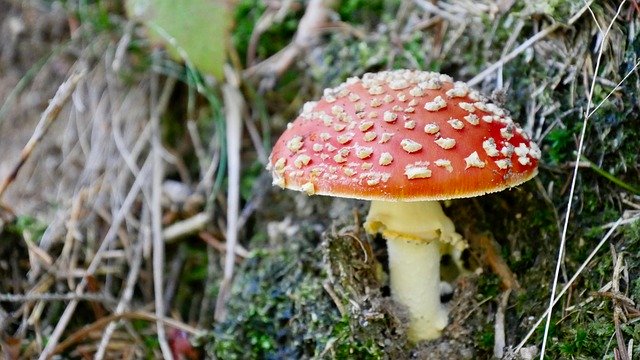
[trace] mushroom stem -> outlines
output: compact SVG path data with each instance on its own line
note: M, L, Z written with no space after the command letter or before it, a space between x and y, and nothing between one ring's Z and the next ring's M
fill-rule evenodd
M395 202L373 201L364 226L367 232L371 234L380 233L387 240L391 291L393 299L408 307L410 315L408 338L413 342L437 338L447 324L448 310L440 303L440 259L442 249L449 247L460 250L466 248L466 243L456 231L453 222L445 215L438 201L406 202Z
M438 338L448 322L448 310L440 303L440 245L437 240L424 244L413 241L408 241L396 238L387 240L389 259L390 285L394 300L408 307L410 315L410 325L408 331L408 336L411 341L418 341Z

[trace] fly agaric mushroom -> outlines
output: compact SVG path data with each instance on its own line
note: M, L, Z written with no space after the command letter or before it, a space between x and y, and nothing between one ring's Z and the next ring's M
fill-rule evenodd
M462 82L454 82L449 76L431 72L397 70L366 74L361 78L351 78L335 88L326 90L320 101L306 103L299 117L289 125L275 145L271 154L268 167L277 186L313 194L370 200L372 204L364 226L369 235L379 233L387 240L391 291L393 299L408 307L410 315L409 338L413 341L438 338L447 323L448 310L440 302L440 260L442 251L448 249L464 250L466 244L440 206L439 200L471 197L499 191L523 183L536 175L540 150L504 110L492 103Z

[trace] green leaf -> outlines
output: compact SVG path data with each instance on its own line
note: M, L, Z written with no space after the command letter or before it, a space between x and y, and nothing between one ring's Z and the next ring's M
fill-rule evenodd
M163 45L174 58L184 61L206 74L212 75L219 79L223 78L223 68L231 16L230 6L228 2L223 0L126 0L126 9L129 17L140 21L148 28L148 36L153 43Z

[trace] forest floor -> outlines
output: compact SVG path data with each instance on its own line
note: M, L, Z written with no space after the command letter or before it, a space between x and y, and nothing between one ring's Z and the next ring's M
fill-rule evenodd
M239 0L229 12L230 30L224 39L210 39L217 53L227 53L226 67L216 63L210 76L186 52L170 53L149 37L143 20L130 20L123 3L109 0L92 2L0 0L0 223L0 358L140 358L299 359L303 358L406 359L534 359L543 351L547 359L632 359L640 354L640 79L640 6L637 1L595 1L443 0L437 1L347 0L339 2ZM367 202L314 196L273 188L266 164L272 144L308 101L320 98L323 90L363 73L402 68L438 71L467 82L505 107L543 149L537 178L516 188L478 198L446 201L443 208L469 243L463 272L444 260L440 267L453 290L445 299L452 312L442 338L412 345L406 338L407 311L389 298L385 242L362 231ZM557 299L547 320L552 291ZM182 50L178 36L170 43Z

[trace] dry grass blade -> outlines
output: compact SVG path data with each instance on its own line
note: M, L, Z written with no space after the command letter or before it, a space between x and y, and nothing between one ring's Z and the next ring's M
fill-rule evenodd
M589 110L592 104L593 95L604 49L604 42L608 35L613 25L618 18L626 1L624 0L620 3L616 13L603 36L603 45L600 47L588 98L588 104L586 108L580 134L578 147L576 157L576 163L574 167L570 188L561 238L556 263L556 267L553 280L543 338L540 356L541 360L544 358L551 319L553 307L555 303L555 296L564 253L570 217L572 212L572 208L579 168L579 162L583 154L587 126L589 118Z
M32 136L22 150L19 161L10 173L0 184L0 201L7 188L16 178L20 170L42 138L46 135L47 131L53 122L57 119L60 112L64 106L68 101L75 90L80 80L86 75L86 71L82 70L78 70L67 79L58 89L58 90L43 113L39 122L36 127Z
M162 152L160 122L160 116L164 111L169 97L172 91L175 80L168 79L165 85L162 94L157 104L153 105L151 120L152 131L151 152L153 170L152 171L151 194L151 220L153 255L152 265L153 269L154 296L155 304L155 313L158 319L156 323L158 339L162 353L165 359L173 360L173 356L166 337L166 333L164 327L160 319L164 319L165 309L163 292L164 286L164 243L162 235L162 210L161 205L162 187L162 183L164 176L164 166L162 158ZM151 88L152 104L157 97L158 85L158 75L152 77ZM158 57L156 55L153 60L157 61Z
M528 341L542 322L546 319L547 315L551 310L559 301L592 260L601 248L609 239L621 224L623 220L622 216L615 222L586 259L553 300L552 306L548 307L517 346L514 349L514 354L518 354L518 353ZM637 222L640 218L636 218Z
M83 294L87 285L87 277L95 273L99 266L105 251L117 235L118 230L124 219L137 197L148 174L150 162L146 161L140 172L140 176L136 178L121 207L113 219L110 227L95 255L88 267L82 280L75 289L75 292L78 296ZM72 317L78 304L78 300L72 300L67 305L48 340L47 345L43 350L38 359L45 360L49 358Z
M230 294L230 289L234 271L236 247L238 235L238 220L240 208L240 185L242 126L243 122L242 113L244 106L243 98L239 90L239 79L229 68L227 75L228 83L224 85L223 91L226 113L226 134L228 165L227 219L226 246L226 253L223 279L216 302L215 317L216 321L223 321L226 316L226 303Z
M142 240L134 247L133 262L127 276L125 288L121 297L115 309L114 316L119 316L123 314L128 307L133 296L134 288L137 282L142 262ZM106 327L94 358L97 360L101 360L105 357L107 346L114 331L117 325L117 321L111 321Z

